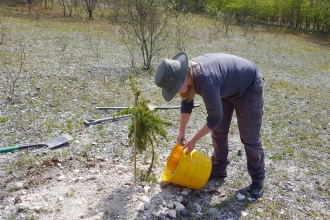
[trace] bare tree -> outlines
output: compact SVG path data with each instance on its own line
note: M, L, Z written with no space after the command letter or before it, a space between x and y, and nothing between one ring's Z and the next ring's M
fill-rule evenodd
M119 21L120 17L121 13L122 14L124 7L125 9L124 4L125 0L104 0L104 4L112 11L111 17L116 21Z
M190 24L191 18L191 14L189 14L177 13L174 19L173 27L171 35L174 43L173 43L175 47L178 51L185 51L186 49L186 40L189 35L190 31L191 23Z
M160 52L167 37L168 37L169 33L166 27L170 19L170 14L169 12L170 8L165 5L164 0L125 0L127 7L127 14L128 12L127 20L124 21L121 30L122 38L125 39L126 46L130 49L132 44L133 44L139 48L141 52L143 61L143 65L145 69L150 70L154 56Z
M85 10L88 14L89 19L93 19L93 12L98 3L98 0L82 0L83 6Z
M100 25L96 27L90 26L88 24L84 26L84 37L86 41L89 48L97 60L98 61L101 56L100 51L100 45L102 38L102 36L101 25Z
M74 4L73 0L58 0L61 7L62 8L63 16L66 17L68 11L68 16L71 17L74 5Z
M23 71L23 68L25 60L25 46L22 39L21 41L20 39L18 51L19 55L18 62L18 66L17 70L10 69L10 67L14 66L17 64L10 62L9 64L8 61L4 61L5 65L7 68L6 72L5 70L6 76L6 82L9 88L8 90L8 94L7 99L12 100L14 99L14 95L17 83Z
M230 12L231 11L226 11L223 15L222 20L223 18L224 31L225 29L225 35L227 35L229 30L229 27L233 24L234 20L234 13Z
M8 18L5 14L3 17L3 19L0 23L0 45L5 43L6 35L7 37L8 28L7 30L8 22Z

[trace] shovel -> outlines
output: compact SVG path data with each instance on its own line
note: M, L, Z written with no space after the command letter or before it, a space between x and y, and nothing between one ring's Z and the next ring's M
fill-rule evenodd
M93 125L104 122L109 121L119 121L117 120L127 118L132 116L129 115L125 115L121 116L109 118L95 119L88 119L83 121L84 124L90 126L88 125Z
M150 110L159 109L167 110L172 109L179 109L182 107L180 106L170 106L166 105L162 106L157 106L150 104L148 106ZM129 107L95 107L96 110L119 110L126 109ZM199 104L194 104L194 108L197 107L199 107Z
M49 149L53 149L59 146L72 140L73 138L68 134L64 134L56 138L43 143L26 144L22 145L9 147L1 148L0 149L0 153L9 152L17 150L20 150L35 147L39 147L48 146Z

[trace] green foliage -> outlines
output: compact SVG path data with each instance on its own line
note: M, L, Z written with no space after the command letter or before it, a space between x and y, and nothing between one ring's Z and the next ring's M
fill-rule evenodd
M140 177L140 181L142 182L146 182L157 183L157 178L156 174L154 174L148 175L150 174L146 171L142 170L138 170L138 176Z
M213 17L221 12L222 14L233 13L239 24L244 22L248 17L251 23L252 19L252 27L255 22L271 24L275 24L292 28L296 28L308 30L308 29L319 30L325 32L330 32L330 1L318 0L277 0L224 0L220 1L216 0L206 0L204 7L204 11Z
M141 90L137 86L135 81L132 75L130 75L130 86L137 99L134 107L121 110L118 114L121 115L126 115L128 114L133 116L131 122L129 126L129 132L128 136L131 142L134 142L134 138L135 136L136 147L139 153L142 153L146 151L148 147L151 147L152 157L151 163L148 174L149 175L154 162L155 155L154 148L154 143L158 143L158 137L160 136L167 141L167 131L165 130L165 126L170 124L164 121L160 116L156 114L156 110L151 110L148 105L150 101L141 96L142 94ZM136 121L136 134L134 127Z
M0 117L0 122L5 122L9 120L8 117Z

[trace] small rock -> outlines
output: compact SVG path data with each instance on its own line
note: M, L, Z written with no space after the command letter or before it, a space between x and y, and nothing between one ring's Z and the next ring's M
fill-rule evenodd
M172 218L176 218L176 211L174 210L169 210L168 215L168 216Z
M24 183L22 182L16 182L14 183L9 185L9 188L15 188L13 189L18 190L23 189L24 185Z
M201 212L201 210L202 210L200 205L198 204L195 205L196 209L197 212Z
M149 202L148 202L144 203L145 210L146 209L150 209L151 207L151 203Z
M242 211L242 216L244 217L248 215L250 213Z
M37 212L41 210L42 210L43 207L41 206L33 206L31 209Z
M61 202L65 199L62 197L58 197L57 200L59 202Z
M187 195L190 194L186 191L182 191L181 194L183 195Z
M171 202L167 203L167 207L170 209L174 209L174 205L173 202L169 201Z
M237 201L243 201L245 198L245 196L239 193L238 193L236 197L237 199Z
M163 211L161 211L160 214L164 215L164 216L168 214L167 212Z
M178 202L174 202L175 207L176 211L181 211L185 209L185 206Z
M57 181L62 181L66 179L67 178L63 175L59 176L57 179L59 180Z
M167 204L165 200L162 201L162 206L165 207L167 206Z
M180 210L180 214L184 217L188 217L192 215L186 210L182 210L181 212Z
M139 206L138 210L142 212L145 210L145 207L143 203L140 203Z
M24 203L21 203L15 206L19 209L18 210L22 211L28 209L28 204Z
M261 208L257 208L257 212L262 213L263 211L263 209Z

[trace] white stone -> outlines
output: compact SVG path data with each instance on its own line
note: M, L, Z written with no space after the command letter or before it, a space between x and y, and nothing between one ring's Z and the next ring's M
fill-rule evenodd
M167 202L167 207L170 209L174 209L174 205L173 202L169 202L168 204Z
M197 212L201 212L201 210L202 210L200 205L198 204L196 204L196 210Z
M145 207L143 203L140 203L139 206L138 210L143 212L145 209Z
M42 208L42 206L34 206L30 209L33 209L35 211L40 211Z
M66 179L67 178L63 175L62 175L58 177L58 181L62 181Z
M185 209L185 206L178 202L174 202L175 207L176 211L181 211Z
M190 194L186 191L182 191L181 194L183 195L187 195Z
M242 216L244 217L248 215L250 213L242 211Z
M23 210L28 209L28 207L29 205L25 203L19 203L21 204L17 204L16 206L18 209L19 210Z
M149 186L145 186L144 189L144 193L147 193L149 191L150 187Z
M23 188L24 184L23 182L15 182L14 184L10 185L10 189L12 187L16 189L17 190L19 190Z
M167 204L165 200L162 201L162 206L165 207L167 206Z
M237 201L243 201L245 198L245 196L239 193L238 193L236 197L237 199Z
M146 209L150 209L151 207L151 203L149 202L148 202L144 203L145 210Z
M169 210L168 215L168 216L172 218L176 218L176 211L174 210Z

